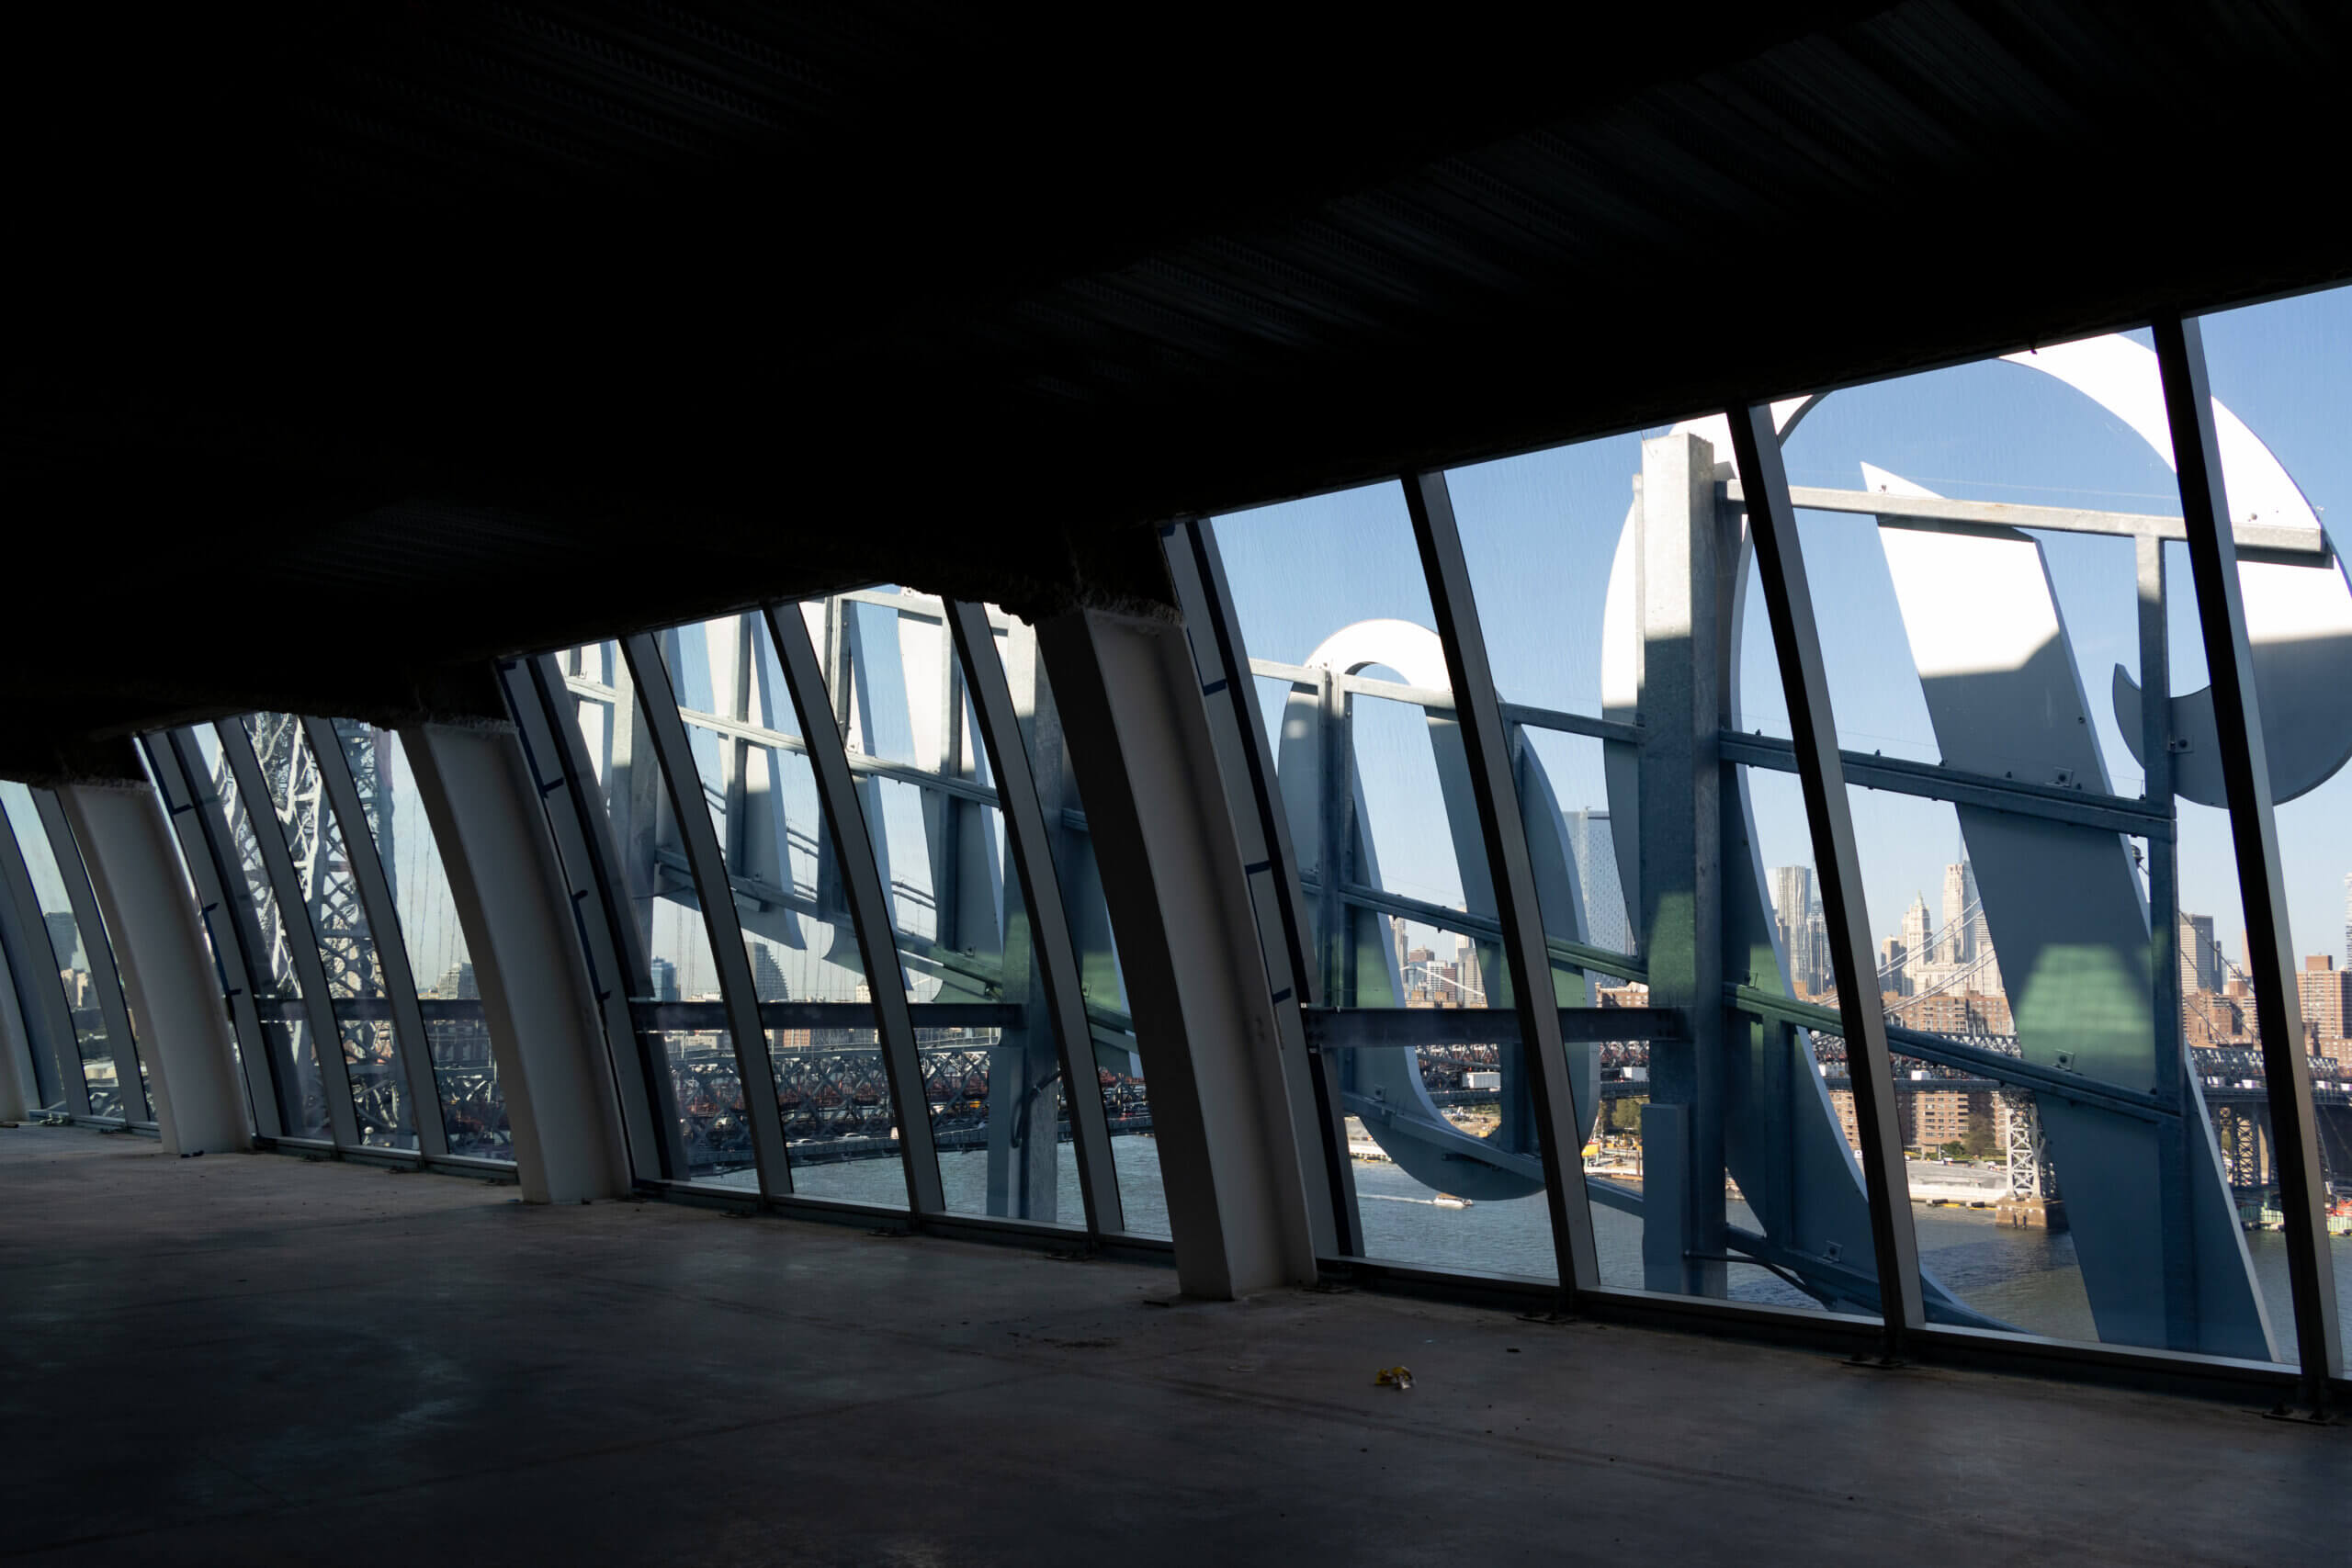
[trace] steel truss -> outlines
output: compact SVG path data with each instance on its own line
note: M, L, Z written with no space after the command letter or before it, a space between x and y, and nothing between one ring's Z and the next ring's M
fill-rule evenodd
M1093 875L1082 814L1037 803L1039 790L1068 791L1057 766L1031 784L1025 731L1051 735L1054 723L1025 626L919 594L854 593L825 601L813 629L794 605L631 640L625 661L591 649L509 682L510 694L536 708L525 726L562 767L543 773L543 788L567 790L587 831L558 834L576 882L617 913L613 944L636 1057L646 1064L664 1175L702 1180L755 1168L763 1191L786 1197L794 1167L869 1156L901 1160L916 1215L944 1211L936 1149L985 1149L990 1213L1071 1224L1055 1209L1057 1145L1074 1142L1088 1228L1100 1235L1123 1229L1107 1132L1148 1130L1148 1114L1113 970L1089 992L1074 942L1108 954L1099 913L1064 914L1059 899ZM662 1001L652 975L656 905L699 910L708 929L718 1000ZM978 1005L1007 1015L990 1027L919 1028L917 1014ZM915 720L920 767L891 726ZM802 764L816 787L812 812L791 780ZM997 780L1016 774L1026 787L1009 804ZM1007 665L1019 669L1018 708L1006 689ZM813 1021L835 1010L857 1021Z
M1928 1324L1914 1287L1917 1278L1900 1161L1889 1145L1892 1126L1886 1109L1892 1053L1925 1062L1934 1083L1985 1087L1996 1095L2012 1189L2024 1196L2054 1196L2054 1168L2068 1148L2088 1148L2079 1130L2093 1123L2141 1128L2165 1171L2158 1201L2173 1218L2165 1222L2165 1235L2204 1227L2212 1206L2198 1193L2201 1184L2219 1187L2220 1170L2207 1177L2197 1142L2211 1125L2222 1127L2234 1187L2268 1175L2251 1165L2257 1156L2280 1159L2288 1169L2279 1192L2298 1245L2292 1249L2299 1332L2308 1386L2317 1399L2337 1353L2332 1292L2306 1242L2314 1224L2324 1169L2324 1124L2314 1134L2313 1107L2326 1108L2338 1085L2312 1085L2297 1040L2265 1051L2265 1072L2246 1075L2248 1103L2241 1110L2234 1089L2217 1085L2218 1053L2190 1053L2181 1034L2174 928L2173 808L2163 703L2144 704L2147 736L2132 738L2148 762L2149 792L2142 800L2112 797L2081 789L2064 776L2052 784L1843 753L1837 749L1818 674L1818 654L1794 551L1792 506L1827 507L1908 526L2007 537L2016 527L2115 534L2140 539L2143 662L2139 690L2166 691L2161 541L2179 537L2206 552L2218 533L2225 561L2231 528L2217 501L2218 469L2211 463L2183 463L2182 477L2186 520L2054 512L2020 520L2018 509L1873 495L1808 492L1793 500L1775 460L1779 426L1804 405L1800 400L1781 410L1736 410L1714 428L1729 428L1739 474L1729 486L1717 484L1713 507L1748 512L1751 531L1779 535L1781 564L1763 573L1766 595L1783 666L1783 687L1810 705L1812 728L1799 728L1793 743L1724 733L1714 743L1729 781L1742 765L1797 772L1804 777L1817 856L1835 847L1842 863L1823 883L1854 882L1844 795L1849 783L1951 802L1968 821L2014 818L2115 833L2143 841L2153 920L2149 935L2159 986L2153 1013L2158 1069L2153 1087L2119 1073L2114 1082L2081 1069L2062 1051L2053 1061L1996 1033L1932 1035L1883 1021L1878 998L1852 995L1838 1013L1805 1007L1726 976L1724 1002L1796 1050L1819 1081L1841 1066L1847 1038L1864 1031L1872 1068L1848 1078L1859 1097L1877 1103L1876 1112L1858 1106L1864 1127L1863 1173L1876 1254L1892 1265L1880 1281L1890 1349ZM1298 772L1318 781L1295 793L1291 758L1285 753L1283 787L1291 826L1306 832L1311 822L1322 839L1299 867L1277 864L1292 900L1303 895L1317 903L1318 931L1332 931L1343 908L1365 931L1325 949L1317 978L1328 987L1340 973L1330 954L1353 966L1391 947L1389 921L1409 919L1480 942L1483 971L1493 969L1512 923L1490 908L1449 909L1387 892L1355 838L1363 807L1350 798L1352 742L1347 732L1351 697L1365 696L1418 705L1429 716L1451 811L1487 825L1529 818L1531 791L1543 792L1524 773L1497 774L1474 767L1463 776L1458 803L1444 750L1452 725L1471 723L1481 709L1500 714L1512 727L1533 726L1597 738L1632 756L1652 752L1680 714L1609 712L1605 717L1557 714L1497 702L1489 674L1476 661L1451 658L1442 680L1408 671L1406 681L1376 680L1317 658L1300 667L1250 660L1238 667L1288 682L1293 693L1284 735L1321 735L1314 751L1300 750ZM2163 1241L2167 1318L2154 1343L2203 1349L2197 1306L2200 1269L2226 1293L2228 1244L2218 1237L2194 1258L2171 1238ZM2275 839L2267 850L2246 838L2251 822L2268 837L2268 803L2258 783L2262 737L2249 717L2250 686L2236 710L2222 715L2233 757L2254 751L2256 784L2232 773L2230 798L2241 832L2240 859L2266 852L2275 878ZM2214 446L2192 331L2184 348L2179 338L2165 339L2164 379L2177 410L2176 446L2199 442L2209 459ZM1430 545L1430 513L1442 506L1442 490L1427 476L1407 475L1401 482L1414 513L1431 596L1442 621L1460 615L1464 593L1446 578L1450 564ZM1531 940L1557 975L1564 968L1634 983L1647 980L1645 959L1595 949L1555 924ZM2245 668L2246 634L2243 622L2214 615L2213 604L2234 604L2234 577L2199 559L2209 667L2222 660ZM1467 1061L1492 1058L1512 1077L1509 1053L1498 1046L1430 1043L1410 1053L1413 1075L1422 1089L1450 1081ZM2325 538L2308 530L2277 530L2238 542L2272 559L2326 559ZM1224 690L1238 667L1228 652L1214 659L1199 652L1206 645L1233 646L1237 629L1222 621L1194 641L1205 689ZM1840 976L1840 996L1874 987L1866 931L1850 918L1832 939L1855 946L1857 963ZM1603 1059L1610 1086L1623 1084L1631 1068L1654 1063L1657 1048L1627 1042ZM2250 919L2257 969L2278 970L2283 925ZM1545 1172L1545 1185L1577 1209L1593 1199L1576 1173ZM2262 997L2266 1039L2279 1027L2274 1020L2292 1017L2293 998ZM2292 1103L2288 1123L2274 1140L2256 1120L2256 1113L2275 1116L2281 1094ZM1261 945L1273 964L1287 934L1261 919ZM1561 1274L1581 1289L1589 1283L1564 1240ZM2045 1115L2063 1111L2073 1142L2055 1142L2044 1127ZM1509 859L1490 840L1480 857L1491 870L1510 870ZM1261 811L1279 828L1285 807L1260 790ZM1386 1139L1403 1125L1368 1113L1365 1127ZM1229 606L1214 601L1186 603L1188 615L1229 613ZM2276 897L2258 879L2247 886L2249 900ZM1646 592L1657 592L1659 562L1653 561ZM2097 1181L2103 1174L2085 1164L2075 1176ZM2268 973L2256 976L2266 992L2280 990ZM1577 1225L1572 1214L1555 1226L1566 1237ZM2102 1193L2095 1208L2111 1212L2115 1201ZM1694 490L1693 511L1709 504ZM1403 670L1396 658L1370 660ZM1195 524L1193 531L1206 537L1208 525Z

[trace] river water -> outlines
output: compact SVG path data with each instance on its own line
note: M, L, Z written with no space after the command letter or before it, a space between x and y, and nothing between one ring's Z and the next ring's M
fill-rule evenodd
M2095 1343L2098 1337L2070 1233L1997 1224L1989 1211L1913 1205L1911 1212L1923 1269L1965 1304L2025 1333ZM1430 1203L1430 1192L1394 1165L1365 1162L1355 1172L1369 1255L1418 1264L1556 1278L1546 1210L1540 1197L1448 1210ZM2245 1237L2281 1359L2292 1360L2296 1350L2283 1234L2254 1231ZM1638 1289L1644 1282L1637 1217L1595 1204L1596 1245L1603 1284ZM1814 1311L1818 1304L1758 1265L1733 1264L1727 1292L1733 1298ZM2352 1301L2352 1238L2337 1237L2330 1248L2339 1299ZM1744 1203L1730 1204L1733 1223L1758 1229Z
M1996 1224L1989 1212L1914 1205L1912 1213L1924 1269L1967 1305L2029 1334L2095 1343L2097 1336L2070 1234ZM1354 1168L1369 1257L1412 1265L1551 1280L1556 1278L1547 1213L1541 1197L1478 1203L1464 1210L1436 1207L1431 1191L1392 1164L1361 1161ZM1169 1234L1155 1140L1146 1135L1112 1139L1127 1230L1165 1238ZM796 1190L814 1195L904 1207L902 1179L895 1160L864 1160L796 1169ZM2260 1231L2245 1236L2282 1359L2295 1356L2283 1235ZM1602 1283L1631 1289L1642 1287L1640 1223L1636 1217L1596 1204L1593 1216ZM950 1211L986 1213L986 1152L944 1150L939 1160ZM1817 1303L1758 1266L1730 1265L1728 1292L1733 1299L1817 1311ZM1077 1227L1083 1214L1070 1145L1061 1145L1057 1219ZM2352 1238L2335 1238L2332 1254L2339 1298L2352 1303ZM1753 1216L1735 1201L1733 1223L1754 1228Z

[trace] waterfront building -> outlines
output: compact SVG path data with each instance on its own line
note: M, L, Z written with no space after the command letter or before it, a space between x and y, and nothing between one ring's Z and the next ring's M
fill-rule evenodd
M2352 969L2338 969L2332 955L2307 955L2298 977L2301 1009L2308 1049L2315 1055L2340 1056L2348 1021L2352 1021Z
M2012 1035L2015 1032L2007 998L2000 991L1954 988L1905 996L1895 992L1885 998L1885 1013L1889 1021L1926 1032L1956 1035Z
M1959 1143L1973 1155L1990 1154L1998 1145L1995 1109L1996 1098L1988 1089L1973 1086L1943 1089L1932 1075L1898 1077L1893 1084L1896 1126L1904 1148L1925 1155L1939 1154L1947 1144ZM1852 1091L1839 1087L1828 1092L1849 1149L1859 1154L1861 1146Z

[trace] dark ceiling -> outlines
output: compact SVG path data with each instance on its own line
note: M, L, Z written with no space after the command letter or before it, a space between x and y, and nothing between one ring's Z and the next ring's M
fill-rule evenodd
M1159 594L1149 524L1697 412L2352 276L2340 177L2352 10L2256 0L1616 6L1517 35L1355 14L1287 30L1253 13L1097 11L1010 23L968 6L409 3L282 19L107 17L13 44L12 317L0 417L11 496L10 674L0 693L0 773L39 777L121 765L110 739L165 719L266 705L390 718L484 709L482 660L809 590L883 579L1045 609Z

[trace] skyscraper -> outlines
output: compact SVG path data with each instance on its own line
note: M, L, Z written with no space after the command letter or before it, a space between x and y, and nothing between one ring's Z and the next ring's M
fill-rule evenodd
M1788 962L1791 984L1807 995L1822 989L1813 931L1816 906L1812 868L1801 864L1770 868L1767 881L1776 934Z
M1966 861L1945 866L1941 905L1941 939L1937 945L1936 962L1953 964L1966 964L1974 955L1970 950L1964 919L1971 900L1968 883L1973 880Z
M1835 988L1835 967L1826 918L1816 891L1804 923L1803 937L1806 968L1810 977L1806 984L1808 991L1815 996Z
M1930 932L1929 915L1923 895L1915 894L1914 901L1905 913L1901 939L1904 953L1903 976L1899 988L1905 996L1914 994L1918 987L1921 972L1935 963L1928 941Z
M2352 873L2347 873L2344 880L2346 891L2345 963L2346 969L2352 969Z
M1965 858L1945 867L1941 916L1944 936L1932 961L1956 966L1971 964L1990 955L1992 949L1989 929L1984 914L1972 863Z
M761 1001L781 1001L792 999L790 989L774 944L764 941L750 943L750 958L756 998Z
M1906 955L1903 942L1897 938L1882 939L1878 951L1878 984L1881 991L1901 993L1905 990L1904 970Z
M1621 952L1632 952L1631 918L1625 907L1608 811L1581 809L1564 814L1569 847L1586 908L1588 940L1595 945Z
M1485 1001L1482 973L1476 943L1467 936L1457 936L1455 971L1464 1002L1475 1005Z
M2178 916L2180 987L2184 996L2200 991L2218 991L2221 987L2221 966L2214 940L2212 917L2183 912Z

